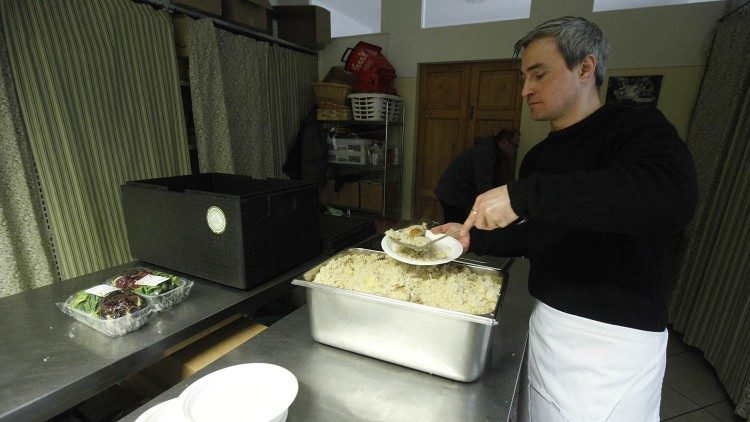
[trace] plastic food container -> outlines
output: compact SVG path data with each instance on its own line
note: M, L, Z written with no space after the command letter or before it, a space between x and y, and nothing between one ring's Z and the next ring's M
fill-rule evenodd
M151 295L142 295L155 306L155 311L162 311L182 302L189 294L194 284L194 281L183 278L178 278L179 286L169 291L162 294L150 296Z
M73 294L66 301L57 303L57 305L64 313L81 322L111 337L121 336L127 333L135 330L146 324L155 311L155 306L143 298L132 292L128 292L118 289L106 284L102 284ZM116 294L122 294L127 293L139 297L142 302L142 306L119 317L111 318L103 318L98 315L99 306L101 305L101 301ZM100 298L99 304L88 311L84 311L74 307L74 304L78 297L84 293Z
M118 286L118 279L125 277L134 277L135 286L130 287L134 292L147 299L154 307L154 311L161 311L169 308L183 301L189 294L194 284L192 280L167 273L158 271L143 267L139 267L124 271L121 275L108 280L107 284L121 288L124 286ZM157 286L162 282L167 281L173 277L177 286L169 290L162 293L153 293L149 287L153 287ZM150 281L141 278L148 274Z
M320 268L333 258L331 258L304 274L304 280L296 279L291 283L306 288L311 334L316 341L332 346L444 377L458 381L469 382L476 380L484 371L494 327L498 324L497 318L509 278L507 272L501 269L456 262L449 265L466 266L473 272L502 278L498 300L492 313L484 315L476 315L453 311L325 285L312 281ZM352 248L337 255L350 253L363 254L385 254L380 251Z
M236 288L250 289L296 266L316 257L320 253L318 185L310 182L281 179L255 179L249 176L217 173L196 174L125 182L121 187L124 217L131 256L148 263Z

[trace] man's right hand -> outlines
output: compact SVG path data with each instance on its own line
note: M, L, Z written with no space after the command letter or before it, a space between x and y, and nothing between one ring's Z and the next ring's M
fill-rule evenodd
M431 229L431 232L435 234L443 234L452 232L457 231L463 227L461 223L450 222L439 226L437 226ZM470 236L468 232L461 236L459 232L453 235L461 244L464 252L468 251L470 243Z
M505 185L492 189L478 196L466 221L463 223L461 233L467 233L473 227L483 230L492 230L498 228L504 228L519 219L519 217L512 208L507 185Z

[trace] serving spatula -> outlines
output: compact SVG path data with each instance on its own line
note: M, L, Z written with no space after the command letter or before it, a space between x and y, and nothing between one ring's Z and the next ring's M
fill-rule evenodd
M430 247L435 243L449 236L451 236L459 232L461 228L448 233L443 234L443 235L436 238L423 245L416 245L403 242L390 236L389 237L392 242L398 245L414 250L418 252L422 252L426 250Z

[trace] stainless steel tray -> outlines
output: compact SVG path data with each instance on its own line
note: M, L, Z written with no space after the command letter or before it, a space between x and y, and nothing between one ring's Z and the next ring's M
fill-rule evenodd
M484 369L494 328L508 281L508 273L503 269L494 268L457 262L451 264L468 267L471 271L502 278L500 294L493 313L485 315L473 315L320 284L306 280L312 280L322 266L337 256L350 253L365 254L384 254L383 252L357 248L353 248L343 251L304 274L304 280L296 279L291 283L306 288L312 337L318 342L459 381L470 382L478 378Z

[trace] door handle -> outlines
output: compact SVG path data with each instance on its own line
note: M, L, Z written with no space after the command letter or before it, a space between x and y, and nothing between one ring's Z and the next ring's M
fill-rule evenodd
M469 119L472 120L474 119L474 111L475 107L474 106L470 106L469 113Z

